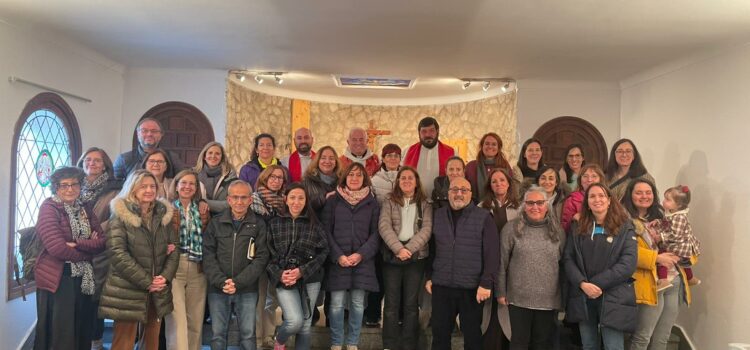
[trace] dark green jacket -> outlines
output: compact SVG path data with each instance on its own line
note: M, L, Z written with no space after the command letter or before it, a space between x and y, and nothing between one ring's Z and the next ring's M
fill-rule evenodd
M267 244L268 229L264 221L249 210L238 230L233 226L231 209L227 209L211 220L204 234L203 245L203 261L204 271L210 287L209 292L214 293L221 293L226 279L231 279L235 282L236 293L257 292L259 278L264 273L269 260L269 250ZM251 241L255 246L254 257L250 253Z
M151 226L154 230L150 230L143 226L139 206L117 197L111 204L112 216L109 222L109 231L107 239L107 248L110 254L110 267L99 304L99 317L122 321L135 321L146 322L149 297L153 302L159 319L173 311L171 288L169 284L163 291L149 294L148 289L154 276L161 275L170 282L175 276L179 261L179 252L167 255L167 244L177 244L177 236L171 222L174 211L168 202L159 200L155 203Z

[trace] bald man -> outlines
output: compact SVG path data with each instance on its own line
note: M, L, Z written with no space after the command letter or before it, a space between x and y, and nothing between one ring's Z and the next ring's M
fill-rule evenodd
M341 168L346 169L352 162L357 162L365 166L367 173L371 178L380 168L380 162L376 154L375 154L368 148L368 136L365 130L358 127L350 129L347 141L347 148L342 156L340 156Z
M282 165L289 169L290 178L292 183L301 181L302 178L315 153L312 149L314 139L312 133L308 128L303 127L298 129L297 129L294 135L295 152L286 157L281 160Z
M427 281L425 287L432 296L432 331L433 337L432 350L449 350L451 346L451 336L457 314L460 320L461 329L464 334L464 349L482 349L481 323L483 303L491 298L491 290L497 277L499 266L499 241L497 229L489 212L472 204L471 185L464 177L451 180L448 197L450 205L436 210L433 217L433 236L435 251L432 264L427 269Z

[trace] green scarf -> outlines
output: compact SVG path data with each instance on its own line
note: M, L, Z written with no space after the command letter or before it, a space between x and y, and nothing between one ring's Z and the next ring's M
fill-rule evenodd
M182 204L179 199L174 201L174 205L178 210L181 218L179 231L180 249L181 253L187 253L189 261L202 261L202 225L197 203L192 202L186 209Z

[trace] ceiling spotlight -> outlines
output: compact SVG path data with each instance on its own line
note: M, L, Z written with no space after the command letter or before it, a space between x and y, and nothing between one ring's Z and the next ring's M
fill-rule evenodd
M254 79L258 84L262 84L264 82L263 78L259 75L256 75L254 78Z
M278 85L279 83L279 85L283 84L284 80L280 75L281 74L274 74L274 78Z
M491 82L490 81L486 81L483 85L482 87L483 91L487 92L489 89L491 85Z
M462 89L465 90L471 85L471 82L464 82L462 85Z
M501 91L504 93L508 91L510 87L510 82L505 82L505 84L501 87Z
M245 76L243 73L235 73L235 77L241 82L244 82L246 77Z

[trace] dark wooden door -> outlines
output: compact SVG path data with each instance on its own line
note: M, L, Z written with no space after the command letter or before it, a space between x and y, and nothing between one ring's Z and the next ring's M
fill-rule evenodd
M586 163L590 163L595 162L604 168L607 162L608 152L606 144L601 134L595 126L583 119L570 116L565 116L553 119L545 123L535 132L534 137L539 139L542 143L545 163L558 169L562 167L564 161L566 156L565 151L570 144L577 143L583 145Z
M153 107L143 115L141 119L146 118L152 118L157 120L161 123L165 130L160 145L161 148L173 151L179 154L180 158L186 166L194 166L204 145L215 140L213 129L211 124L204 114L196 107L187 103L186 102L166 102ZM137 147L137 135L134 131L133 140L133 146Z

